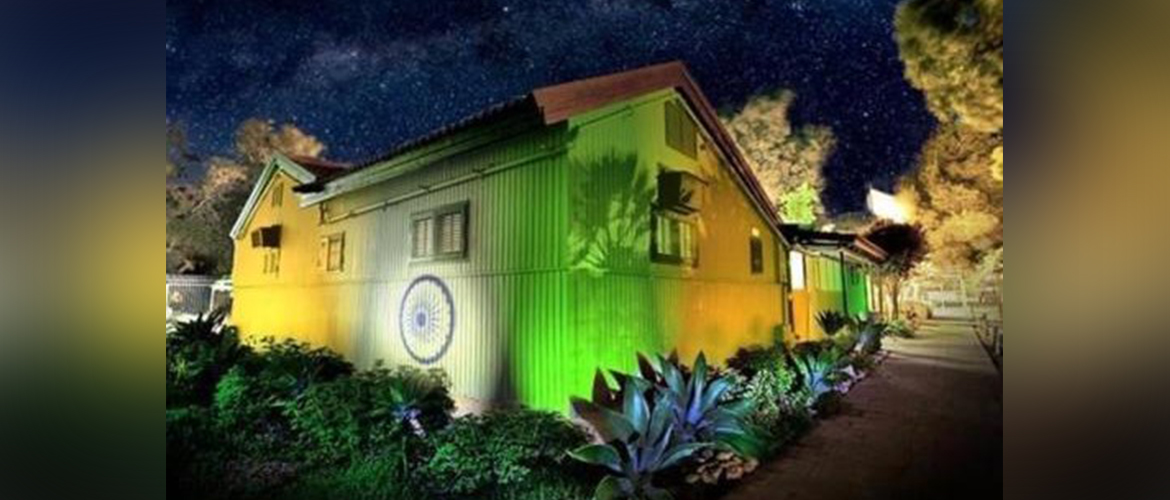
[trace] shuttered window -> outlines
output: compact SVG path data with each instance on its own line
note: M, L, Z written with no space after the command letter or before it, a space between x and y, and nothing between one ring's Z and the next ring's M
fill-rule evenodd
M673 149L691 158L697 158L698 148L698 133L697 126L684 106L680 102L673 101L667 103L665 107L666 135L666 143Z
M439 218L440 233L438 249L438 254L462 254L464 247L464 216L462 212L457 212L453 213L445 214Z
M413 244L413 257L418 258L425 258L433 256L434 252L434 234L433 230L434 222L433 218L418 219L413 222L413 234L412 238Z
M445 259L462 258L466 256L467 248L468 214L468 205L465 203L416 214L412 217L412 254L415 259Z

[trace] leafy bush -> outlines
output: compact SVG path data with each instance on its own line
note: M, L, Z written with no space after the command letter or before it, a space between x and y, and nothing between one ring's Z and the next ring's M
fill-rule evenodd
M389 447L378 456L356 460L349 464L318 469L305 474L282 491L279 496L282 500L376 500L425 499L430 497L403 468L402 457L405 451Z
M911 339L915 337L915 333L914 329L910 323L901 319L899 319L892 322L888 325L888 334L900 338L907 339Z
M352 374L353 367L336 354L324 349L316 349L294 341L277 342L266 339L263 352L237 365L221 380L216 389L214 407L218 426L234 443L241 453L260 455L281 454L294 451L296 436L288 414L313 385L327 383Z
M584 431L558 415L520 410L515 410L462 418L434 437L434 450L426 468L432 490L453 497L515 496L509 493L526 490L557 475L558 471L571 464L566 452L588 444L588 436ZM572 484L561 484L563 490L580 492L582 484L577 483L574 488Z
M166 336L167 408L182 407L193 405L206 406L211 403L215 388L219 381L231 368L251 355L251 349L240 343L238 332L234 327L223 326L223 314L215 314L200 317L188 322L178 323Z
M320 462L330 462L364 455L387 446L423 438L447 425L455 405L448 394L449 384L445 375L438 371L426 372L404 367L393 370L378 367L373 370L330 382L313 385L286 412L294 429L301 435L308 460Z
M817 319L818 323L827 336L832 337L848 327L851 321L847 315L837 311L825 311L818 315Z
M788 363L789 354L785 345L781 343L772 347L752 347L740 349L735 356L726 361L728 368L750 379L760 372L769 372L785 370Z
M793 367L786 347L781 344L770 348L751 348L742 350L728 362L733 382L732 397L754 401L753 410L746 420L752 430L766 447L763 451L766 456L777 452L811 425L811 417L809 410L812 405L811 394L805 389Z
M197 407L192 407L166 411L166 450L169 466L178 467L184 465L197 453L215 448L212 416L209 410Z

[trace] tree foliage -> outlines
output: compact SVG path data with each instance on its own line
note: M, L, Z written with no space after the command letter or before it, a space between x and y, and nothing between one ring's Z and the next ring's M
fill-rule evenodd
M998 181L1002 183L1004 179L1003 174L1003 148L1001 145L993 154L993 158L994 164L992 168L992 176Z
M928 246L923 228L917 225L884 222L876 225L864 236L870 241L882 248L889 255L883 263L881 269L883 275L899 279L907 277L919 264L923 262L928 252Z
M900 193L915 206L915 220L924 229L930 252L929 259L941 268L958 271L969 270L988 254L1003 245L1003 183L990 175L997 162L1002 164L1002 138L952 126L942 126L927 143L916 171L901 182Z
M168 126L167 241L167 272L221 274L229 272L233 248L229 233L250 192L251 187L263 169L277 152L292 156L319 157L325 150L324 144L314 137L291 125L276 126L272 122L251 118L242 124L236 132L235 150L231 157L217 156L202 160L190 153L181 126ZM193 178L192 173L202 170L202 176Z
M984 133L1000 133L1003 129L1004 100L1003 95L1003 0L909 0L899 6L895 20L896 37L909 82L924 92L930 109L944 125L953 123Z
M795 97L792 92L783 91L755 97L735 113L726 115L723 120L726 127L747 157L768 196L779 209L783 218L790 223L812 224L825 219L826 211L821 199L821 193L825 187L822 169L836 145L835 136L829 128L809 125L793 128L788 116Z
M235 145L236 151L236 160L249 167L261 169L269 163L275 153L279 152L289 156L300 156L312 158L320 157L326 148L322 142L291 124L277 125L270 121L254 118L245 121L237 128Z
M174 179L181 177L184 173L194 165L198 163L199 159L190 149L185 127L179 122L168 122L166 126L166 170L168 183Z
M791 223L808 226L816 224L819 218L824 215L819 193L807 182L781 195L779 201L779 207L785 221Z

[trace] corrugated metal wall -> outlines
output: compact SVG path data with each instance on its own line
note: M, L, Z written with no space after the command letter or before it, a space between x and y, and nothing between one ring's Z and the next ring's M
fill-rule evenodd
M400 310L407 287L424 276L435 276L449 291L455 326L449 350L431 366L447 370L457 395L487 402L516 400L537 408L566 411L570 395L586 396L597 368L633 369L636 353L664 353L675 349L688 358L702 351L718 362L745 346L772 342L787 305L782 286L784 250L711 149L703 149L698 159L687 158L665 146L663 105L676 94L663 92L574 119L564 127L548 128L423 168L406 176L325 202L323 209L333 223L291 230L314 231L317 236L345 233L346 268L340 273L301 269L305 280L276 287L250 287L239 296L250 326L334 347L365 367L377 361L418 365L403 343ZM656 195L656 175L663 168L691 170L712 183L700 222L700 266L695 270L649 263L651 206ZM469 204L468 252L466 260L442 262L412 262L410 225L413 214L464 201ZM749 245L752 229L764 230L767 268L763 274L751 274ZM470 173L511 165L516 167L424 193L419 188L466 178ZM346 219L343 215L377 206L375 210Z

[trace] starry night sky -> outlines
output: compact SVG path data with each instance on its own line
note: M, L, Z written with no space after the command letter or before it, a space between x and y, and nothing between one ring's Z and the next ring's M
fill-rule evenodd
M168 0L166 46L167 120L186 124L194 150L207 155L229 151L235 126L250 116L295 124L326 142L330 160L359 160L377 155L398 143L536 87L677 59L686 63L716 107L737 106L753 95L783 87L797 92L793 122L829 125L838 137L839 147L827 166L826 204L835 212L861 210L868 185L889 188L896 177L911 167L934 123L919 93L905 82L891 29L896 0L312 0Z

